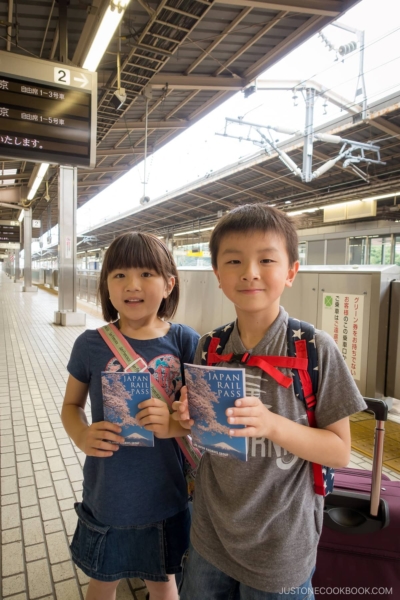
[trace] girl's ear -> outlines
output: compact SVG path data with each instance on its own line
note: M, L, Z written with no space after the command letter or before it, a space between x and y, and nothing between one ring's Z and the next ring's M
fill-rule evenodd
M166 283L164 292L163 297L166 298L170 295L172 291L175 286L175 281L176 281L174 276L170 276L168 279L168 281Z

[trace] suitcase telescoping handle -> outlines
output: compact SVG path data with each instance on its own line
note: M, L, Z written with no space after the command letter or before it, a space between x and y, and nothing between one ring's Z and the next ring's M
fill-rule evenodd
M385 422L387 421L388 409L387 403L381 400L365 398L364 399L368 407L367 411L374 413L376 421L373 462L372 474L371 495L370 514L377 517L379 508L383 458L383 453L385 430Z
M385 423L387 419L388 407L384 401L370 398L364 398L367 405L367 411L374 413L376 421L371 491L370 495L352 492L335 488L331 494L326 497L324 511L324 526L348 534L356 534L373 533L388 526L389 522L389 508L387 503L384 499L380 499L380 493L383 457L383 448L385 428Z

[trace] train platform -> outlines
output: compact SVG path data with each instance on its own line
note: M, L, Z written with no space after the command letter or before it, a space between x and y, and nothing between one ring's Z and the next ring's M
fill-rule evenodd
M15 284L0 270L0 413L1 455L1 525L2 537L1 570L1 597L8 600L83 600L89 579L71 562L68 545L76 526L75 502L81 500L82 486L82 467L85 457L65 433L60 416L67 375L66 366L74 341L83 331L82 327L60 327L52 323L54 313L57 309L57 297L41 289L34 293L22 293L22 284ZM117 600L145 600L146 590L140 580L122 580L117 593ZM353 451L349 467L371 469L371 461L363 454ZM86 319L86 328L95 328L105 323L89 309ZM384 471L392 479L400 480L400 472L385 467Z

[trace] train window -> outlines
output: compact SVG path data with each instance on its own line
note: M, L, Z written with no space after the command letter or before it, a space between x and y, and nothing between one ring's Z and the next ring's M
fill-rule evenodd
M395 238L395 244L394 261L397 266L400 266L400 235L397 235Z
M349 240L349 264L356 264L361 265L366 264L366 237L350 237Z
M386 265L390 264L391 252L391 236L382 236L380 237L370 237L369 258L369 264L378 265Z
M307 263L307 242L300 242L298 246L299 259L300 265L306 265Z

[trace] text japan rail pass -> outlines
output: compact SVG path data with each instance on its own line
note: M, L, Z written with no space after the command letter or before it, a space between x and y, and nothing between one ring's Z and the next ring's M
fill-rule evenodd
M236 399L245 397L245 370L240 368L222 368L185 364L185 379L187 388L190 418L194 420L194 424L191 429L193 445L201 450L205 450L221 456L231 456L246 461L247 457L248 438L242 437L238 438L229 436L229 430L244 427L240 425L229 425L225 412L228 408L233 407Z
M139 426L136 420L136 415L139 411L138 404L146 400L151 398L151 388L150 373L118 372L102 372L101 374L104 414L104 420L117 424L123 428L120 434L125 438L124 446L135 446L154 447L154 433Z

